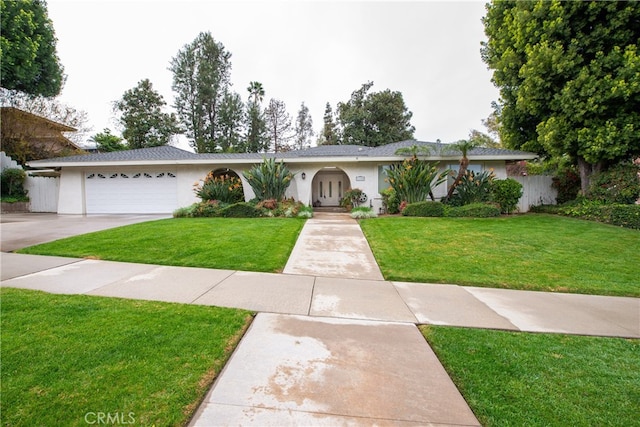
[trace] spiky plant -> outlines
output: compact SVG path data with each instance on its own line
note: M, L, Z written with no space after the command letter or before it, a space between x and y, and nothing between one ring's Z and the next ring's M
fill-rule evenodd
M265 160L260 164L255 166L247 171L243 172L243 175L253 190L257 199L261 201L263 200L274 199L281 202L285 197L285 193L294 175L289 170L282 162L277 162L273 158Z

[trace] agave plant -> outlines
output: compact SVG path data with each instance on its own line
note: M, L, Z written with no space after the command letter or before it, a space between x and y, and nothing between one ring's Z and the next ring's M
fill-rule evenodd
M258 200L264 200L273 199L280 201L284 199L286 191L294 175L288 169L283 162L278 163L272 158L270 159L264 159L263 163L255 166L247 171L243 172L243 175L253 190Z
M447 179L448 171L438 173L437 163L434 163L419 159L414 155L400 164L391 165L387 171L386 169L387 180L391 187L395 190L398 200L413 203L424 201L429 197L433 200L433 194L432 190Z

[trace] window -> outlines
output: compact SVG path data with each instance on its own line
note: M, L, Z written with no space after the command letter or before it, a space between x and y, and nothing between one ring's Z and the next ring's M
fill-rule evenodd
M380 193L384 190L388 189L390 186L388 182L386 181L387 177L386 171L391 168L390 167L389 165L380 165L382 166L378 166L378 192Z

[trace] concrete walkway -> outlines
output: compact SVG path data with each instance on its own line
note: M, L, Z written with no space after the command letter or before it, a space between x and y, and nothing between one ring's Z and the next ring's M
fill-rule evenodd
M418 323L513 330L640 338L640 299L383 281L370 253L357 224L347 216L318 215L313 220L307 221L283 274L275 274L163 266L1 253L1 286L35 289L55 293L96 295L244 308L259 313L197 412L191 425L480 425L416 327ZM324 244L334 249L318 256L319 262L309 252L316 253Z

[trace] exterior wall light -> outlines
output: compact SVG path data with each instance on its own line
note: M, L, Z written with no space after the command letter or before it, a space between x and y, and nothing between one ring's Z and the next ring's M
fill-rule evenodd
M301 175L301 176L303 180L306 179L306 174L304 171Z

